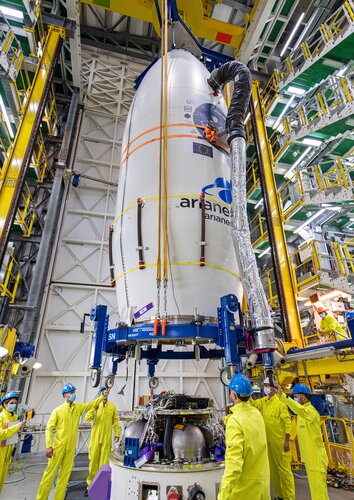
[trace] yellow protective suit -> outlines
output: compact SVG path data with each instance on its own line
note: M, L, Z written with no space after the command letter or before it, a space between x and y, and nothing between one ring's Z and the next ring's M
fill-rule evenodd
M264 420L266 431L268 450L268 455L270 470L270 475L273 486L275 496L287 500L295 500L295 489L294 478L291 468L291 452L285 452L284 447L285 435L291 433L291 417L286 405L280 401L275 394L272 398L265 397L257 400L250 400L251 404L260 410Z
M90 411L104 399L103 395L89 403L74 403L70 404L65 402L60 406L54 409L48 421L45 434L46 442L46 448L53 447L53 457L48 460L48 464L43 476L37 493L36 500L47 500L49 496L57 470L60 467L54 495L54 500L64 500L67 486L70 476L75 456L77 435L80 418L84 413ZM53 431L56 430L55 440L53 445Z
M13 414L9 412L4 408L0 414L0 493L1 493L7 474L11 459L14 445L3 446L2 443L7 439L19 432L20 428L20 424L15 424L8 428L4 428L8 422L14 422L18 420L17 414Z
M90 485L100 467L109 463L108 457L111 450L112 440L112 426L113 426L115 437L118 438L120 434L120 427L119 427L117 410L113 402L109 402L105 403L101 402L97 411L94 409L89 411L86 416L86 421L90 422L94 421L90 440L89 453L89 474L87 480L87 484Z
M332 341L341 340L345 340L349 338L347 332L342 328L337 320L333 316L327 315L321 320L320 326L320 330L325 334L330 336Z
M225 471L221 482L218 500L270 500L270 479L265 426L263 419L259 411L255 408L251 406L250 402L243 402L236 405L231 409L232 415L228 418L226 428L226 442Z
M286 404L297 416L297 434L301 458L305 465L307 475L311 493L311 500L329 500L326 481L328 460L322 436L320 424L320 416L316 409L312 406L310 402L302 405L290 398L287 398L285 394L281 394L280 400Z

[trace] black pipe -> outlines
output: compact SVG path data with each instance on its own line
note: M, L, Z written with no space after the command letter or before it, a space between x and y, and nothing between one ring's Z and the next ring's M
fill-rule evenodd
M138 247L139 269L145 269L145 265L143 252L142 233L142 213L143 201L140 197L137 200L137 231Z
M206 235L206 231L205 212L205 195L203 192L201 195L201 204L200 202L201 210L201 243L200 263L200 267L204 267L205 265L205 247L206 243L205 239Z
M228 142L230 146L232 140L236 137L246 138L244 123L250 99L252 87L252 77L250 71L246 65L238 61L230 61L213 71L208 79L208 83L213 90L219 91L222 86L231 81L234 81L234 88L226 120L226 127L228 134Z

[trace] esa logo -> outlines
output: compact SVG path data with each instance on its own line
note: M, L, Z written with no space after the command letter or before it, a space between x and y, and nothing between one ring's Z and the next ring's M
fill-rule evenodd
M232 186L231 182L224 178L219 177L215 179L214 183L210 184L202 188L202 193L206 194L215 198L218 198L225 203L231 204L232 200Z

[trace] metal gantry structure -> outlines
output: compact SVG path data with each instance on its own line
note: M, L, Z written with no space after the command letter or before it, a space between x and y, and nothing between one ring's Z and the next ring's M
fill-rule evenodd
M353 80L354 10L352 0L345 1L334 11L335 2L328 0L315 11L311 1L308 7L308 22L299 26L299 35L290 48L285 47L290 30L294 28L303 6L301 1L282 0L256 1L251 8L232 1L178 2L181 16L205 45L225 54L241 57L260 78L261 84L254 84L252 96L253 110L248 120L248 156L247 189L251 235L269 302L273 309L283 311L283 336L300 348L312 341L313 335L303 335L302 304L316 291L340 290L350 296L354 291L354 272L353 149L354 97ZM43 291L55 246L56 224L71 187L70 181L76 170L72 163L72 138L77 138L75 127L79 105L90 100L90 114L94 113L93 99L102 118L96 126L104 127L105 113L110 116L115 81L97 61L89 64L81 57L81 42L93 50L104 49L147 64L159 54L158 21L153 0L112 0L108 2L89 0L81 2L70 0L56 4L15 0L5 4L21 13L23 17L3 16L0 20L0 59L1 83L0 152L1 156L0 213L1 260L0 281L0 322L10 344L17 333L21 342L45 341L40 326ZM69 232L60 241L73 262L72 270L79 266L85 275L71 283L71 290L81 286L109 287L109 275L91 273L86 264L94 253L78 253L73 248L81 242ZM130 83L127 88L117 90L120 104L127 107L125 93L133 98L133 81L137 75L127 70L124 77ZM107 159L92 158L88 150L78 158L83 165L81 175L90 166L106 166ZM118 155L118 140L99 136L97 149L110 145L112 155ZM64 283L71 272L55 270L52 282ZM316 364L307 372L324 376L326 368ZM84 209L74 205L68 209L74 217ZM66 307L76 310L75 299L69 298ZM341 366L337 363L332 373L339 374ZM64 369L58 369L58 378L64 378ZM97 82L97 71L106 82ZM83 133L78 141L90 141ZM115 162L112 156L109 164L111 169ZM89 248L89 237L84 243Z

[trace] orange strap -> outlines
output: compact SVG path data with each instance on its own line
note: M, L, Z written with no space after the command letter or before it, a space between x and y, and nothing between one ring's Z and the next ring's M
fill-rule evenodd
M122 157L120 165L122 167L126 160L136 151L142 147L148 144L161 140L161 137L157 137L144 142L133 149L127 153L126 152L129 147L137 140L143 136L151 132L156 130L160 130L160 126L156 126L143 132L129 142L122 153ZM214 142L218 147L222 148L225 152L229 153L229 149L222 144L216 141L216 135L215 131L208 127L200 125L183 123L177 123L175 124L168 124L168 127L186 126L199 128L204 130L207 138L210 142ZM173 134L166 136L169 138L187 137L198 138L203 138L196 134Z

